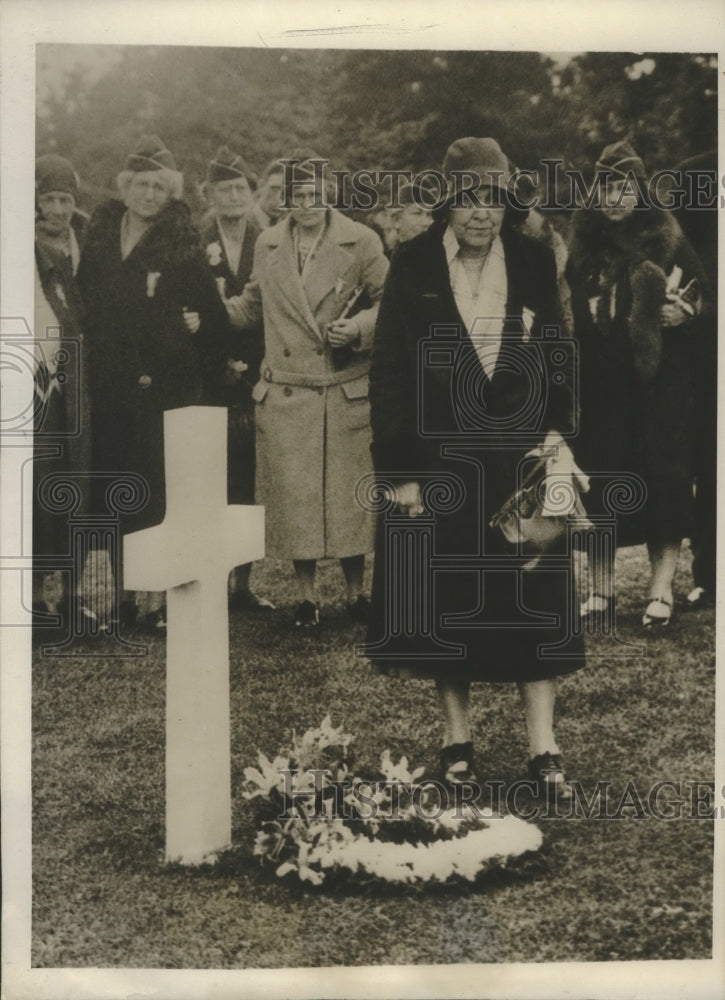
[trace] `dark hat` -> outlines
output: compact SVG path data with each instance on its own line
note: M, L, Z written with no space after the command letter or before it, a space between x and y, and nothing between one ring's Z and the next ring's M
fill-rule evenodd
M444 157L442 169L453 192L458 191L462 182L470 190L471 184L469 179L453 177L454 171L478 174L481 186L496 187L506 190L511 174L509 161L494 138L465 137L454 141L449 147Z
M70 161L57 154L47 154L36 159L35 176L37 194L42 195L52 191L60 191L69 193L77 198L79 186L78 177Z
M414 204L422 208L430 210L436 206L441 196L441 191L434 188L423 183L410 183L406 182L399 187L398 194L398 200L402 207Z
M262 175L262 183L266 182L271 175L284 172L284 165L277 159L273 159L266 166Z
M630 144L626 141L618 141L605 147L596 165L597 172L607 172L615 179L624 179L632 175L641 179L646 179L646 173L645 164Z
M177 170L176 164L173 155L165 146L161 139L157 135L144 136L139 140L132 153L128 155L126 162L126 169L135 172L142 172L163 169Z
M254 181L251 173L243 158L224 145L219 148L214 157L208 164L206 176L206 181L211 183L243 177L249 181Z

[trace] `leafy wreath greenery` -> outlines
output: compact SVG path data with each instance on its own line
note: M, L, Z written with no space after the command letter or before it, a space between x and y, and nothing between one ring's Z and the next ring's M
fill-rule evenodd
M296 875L299 880L319 887L331 873L361 882L419 885L465 880L471 882L494 867L505 867L511 859L539 849L543 838L538 828L513 816L500 816L489 810L442 809L439 785L419 781L425 769L410 769L406 756L395 763L387 750L381 755L381 780L359 777L352 772L350 746L354 737L333 726L328 715L318 728L309 730L299 737L293 732L291 747L283 749L272 760L259 751L257 767L245 767L244 797L258 806L254 853L280 877Z

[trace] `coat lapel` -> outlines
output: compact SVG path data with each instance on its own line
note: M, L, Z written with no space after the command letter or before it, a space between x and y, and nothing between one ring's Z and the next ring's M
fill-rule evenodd
M353 247L357 240L357 235L353 226L348 224L346 219L331 209L328 216L327 228L316 253L305 274L303 285L310 310L314 314L327 295L341 283L356 258L349 248ZM351 288L345 289L348 294L352 292Z
M501 235L505 254L508 291L504 331L509 337L518 335L520 339L521 329L519 322L524 304L524 290L526 286L526 271L523 259L521 243L517 233L512 230L505 230Z
M459 328L458 339L463 340L465 353L476 351L466 326L458 310L452 290L447 260L442 240L446 225L441 223L440 227L433 226L428 232L431 244L429 252L421 255L421 262L426 265L421 270L421 285L424 297L435 297L439 302L434 311L441 313L441 325L451 326L451 317L455 317L453 325ZM522 339L522 334L519 321L524 303L523 299L526 277L526 269L522 258L521 245L516 233L512 231L503 231L502 236L506 264L507 284L507 302L503 334L507 341ZM493 382L500 373L496 367L490 380L482 368L482 373L487 381ZM499 360L503 357L500 351Z
M242 286L248 281L251 274L253 262L254 250L259 231L250 218L247 218L239 264L236 277Z
M311 309L299 274L292 235L291 219L289 217L273 229L280 231L277 243L271 245L268 259L269 275L279 297L283 299L298 318L301 326L309 331L316 341L322 341L323 337Z

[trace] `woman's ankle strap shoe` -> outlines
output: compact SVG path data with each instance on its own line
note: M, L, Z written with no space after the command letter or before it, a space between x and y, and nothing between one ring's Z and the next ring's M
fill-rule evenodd
M532 758L528 764L528 776L530 780L536 783L538 797L562 804L570 802L573 797L573 790L566 778L561 755L547 751Z
M444 781L451 786L473 783L477 780L473 767L473 748L472 741L462 743L453 744L442 748L440 752L440 763Z
M642 619L642 625L647 629L668 626L671 620L672 606L672 602L663 598L653 598L648 605Z

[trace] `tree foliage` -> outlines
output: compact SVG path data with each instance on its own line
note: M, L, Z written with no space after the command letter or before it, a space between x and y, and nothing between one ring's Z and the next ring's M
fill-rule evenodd
M158 132L173 151L187 181L187 197L198 208L195 185L203 178L207 160L222 142L242 152L254 170L300 146L312 147L342 168L438 169L449 142L464 135L494 135L517 165L534 169L542 157L560 157L574 167L593 161L607 142L629 137L651 169L673 165L685 157L717 146L717 62L715 56L680 53L581 53L561 68L552 57L530 52L430 51L168 47L100 47L39 46L39 106L37 141L39 154L54 149L71 158L85 182L90 202L111 191L128 152L142 132Z

